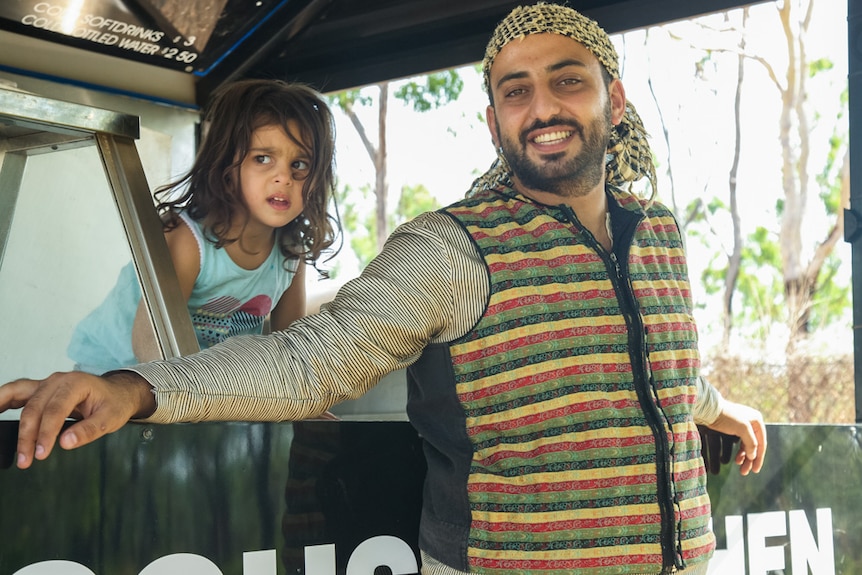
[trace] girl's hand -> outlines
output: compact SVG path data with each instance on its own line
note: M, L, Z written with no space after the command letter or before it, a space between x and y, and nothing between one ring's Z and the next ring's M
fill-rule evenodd
M315 419L326 420L336 421L340 421L341 419L337 416L329 411L327 411L322 414L314 418Z

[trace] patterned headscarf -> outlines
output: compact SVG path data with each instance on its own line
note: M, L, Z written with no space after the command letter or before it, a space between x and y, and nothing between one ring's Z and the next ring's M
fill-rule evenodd
M564 35L580 43L593 53L613 79L619 79L618 56L609 36L597 23L571 8L562 5L540 2L534 5L517 7L497 26L488 44L482 65L486 92L491 95L490 70L495 58L505 45L512 41L532 34L553 33ZM609 183L621 187L647 176L652 187L652 195L656 192L656 173L644 126L633 105L627 101L625 114L621 122L613 127L607 152L606 175ZM471 193L503 184L511 185L510 169L504 157L498 151L498 157L487 172L473 183Z

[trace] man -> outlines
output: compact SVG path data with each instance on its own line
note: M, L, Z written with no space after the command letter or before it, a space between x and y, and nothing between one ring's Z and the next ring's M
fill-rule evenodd
M489 43L483 65L490 102L486 118L500 158L462 202L419 217L395 231L379 256L320 312L268 337L239 337L190 357L141 365L104 379L82 374L59 374L40 382L20 380L0 388L0 409L23 405L18 448L20 468L47 457L67 413L83 418L60 436L61 447L74 448L122 426L131 416L157 422L236 419L267 420L299 419L324 413L333 403L361 395L388 371L409 366L409 417L423 438L428 463L420 535L424 574L493 573L704 573L714 545L697 422L741 439L736 461L743 474L761 469L766 448L765 426L758 411L725 400L701 378L682 238L672 214L657 202L642 200L619 187L646 175L655 180L644 130L619 81L616 52L602 28L573 10L548 3L514 9L498 26Z

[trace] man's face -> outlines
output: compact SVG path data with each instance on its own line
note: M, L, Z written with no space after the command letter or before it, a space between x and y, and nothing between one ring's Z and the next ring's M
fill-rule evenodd
M556 34L544 33L509 42L496 57L490 71L490 83L494 105L487 110L489 128L496 145L501 146L515 178L515 183L526 189L566 197L585 195L603 183L605 159L611 126L621 119L625 104L625 96L620 81L613 81L609 88L605 85L602 66L590 51L570 38Z

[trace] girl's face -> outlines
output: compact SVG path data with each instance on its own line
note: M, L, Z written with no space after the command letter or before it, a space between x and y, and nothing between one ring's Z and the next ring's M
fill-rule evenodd
M274 229L285 226L299 216L303 210L303 183L310 173L312 158L287 135L280 125L264 125L253 132L249 150L240 167L240 182L242 197L249 211L249 226L257 225ZM292 121L287 125L292 134L299 134L296 124Z

